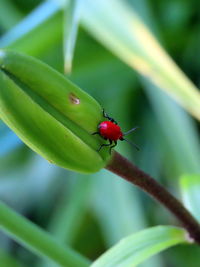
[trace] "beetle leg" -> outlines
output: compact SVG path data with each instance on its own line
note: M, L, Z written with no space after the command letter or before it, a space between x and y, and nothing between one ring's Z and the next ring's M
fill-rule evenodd
M99 132L95 132L91 134L94 135L99 134L100 136L100 133Z
M110 121L116 124L118 124L113 118L109 117L107 113L106 113L104 109L103 110L103 116L109 120Z
M110 121L116 124L117 125L119 124L112 118L110 118Z
M97 151L99 152L102 148L103 147L104 147L112 145L112 140L109 140L109 144L102 144Z
M112 150L117 144L117 141L114 141L114 145L110 146L109 153L110 151L110 155ZM110 141L111 141L111 140L110 139ZM111 142L111 144L112 144L112 143Z

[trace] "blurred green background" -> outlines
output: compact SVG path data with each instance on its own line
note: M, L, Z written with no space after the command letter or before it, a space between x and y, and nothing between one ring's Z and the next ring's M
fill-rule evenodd
M37 224L50 232L57 238L73 247L91 259L95 259L111 246L123 237L147 227L158 225L177 225L176 221L172 215L143 192L105 170L93 175L84 175L70 172L52 165L27 148L7 126L0 122L0 199ZM140 147L140 152L136 151L126 143L119 143L116 149L158 180L164 185L175 195L180 199L179 178L184 173L200 173L200 163L199 124L168 96L121 61L105 48L92 38L84 27L80 26L75 49L72 73L66 76L99 101L109 115L117 120L124 132L135 126L141 127L128 138ZM63 73L63 45L62 26L63 16L61 12L53 13L55 1L23 0L0 0L0 47L10 46L14 49L37 57ZM127 0L130 9L134 8L146 24L154 33L171 56L196 86L200 86L200 77L199 73L200 65L199 51L200 43L200 21L199 4L197 0ZM24 266L51 267L51 263L42 260L10 239L0 231L0 267ZM147 261L139 266L166 267L198 267L200 260L200 247L181 245L170 249ZM42 4L43 10L37 13L37 7ZM46 15L50 16L45 21L39 20ZM19 24L27 15L30 19ZM32 30L32 25L37 25L36 29ZM24 37L19 37L25 33Z

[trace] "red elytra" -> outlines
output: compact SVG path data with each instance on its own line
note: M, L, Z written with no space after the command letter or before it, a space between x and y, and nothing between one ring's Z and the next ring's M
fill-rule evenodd
M98 127L99 128L99 132L102 137L113 141L121 140L123 138L123 134L120 127L116 124L111 121L104 121L100 123Z
M108 119L108 120L101 122L98 126L98 132L94 132L93 135L98 134L106 140L109 140L109 144L103 144L99 147L98 151L100 151L102 147L110 146L110 150L109 148L110 154L112 149L113 148L117 145L117 141L119 140L123 141L124 140L131 144L132 145L138 150L140 149L133 143L128 140L124 139L124 136L137 129L138 127L133 128L127 132L125 133L122 132L120 126L118 126L116 121L112 118L107 115L103 109L103 116ZM113 144L114 141L114 146Z

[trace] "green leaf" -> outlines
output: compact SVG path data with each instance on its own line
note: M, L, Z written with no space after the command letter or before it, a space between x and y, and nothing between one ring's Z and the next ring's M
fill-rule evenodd
M64 244L73 245L77 238L80 233L80 226L83 226L85 216L87 211L89 199L90 199L91 195L90 191L95 180L93 176L89 175L87 178L85 175L75 173L71 173L68 178L68 182L72 179L74 183L69 194L69 182L65 186L65 190L63 190L63 195L57 203L55 211L50 218L50 222L48 226L48 231L59 241ZM41 266L46 267L58 267L53 263L49 263L51 262L47 261Z
M91 267L114 267L118 266L122 267L135 266L141 263L145 260L154 255L168 248L178 244L188 242L186 233L183 229L170 226L156 226L158 227L153 227L142 231L127 237L123 239L116 245L106 252L91 265Z
M180 183L183 200L185 205L196 218L200 221L200 214L199 210L200 198L200 175L196 174L189 174L187 175L183 175L181 178Z
M0 24L2 29L3 27L6 31L7 30L15 25L23 16L23 15L13 2L10 0L1 0L0 17Z
M33 56L37 56L42 53L46 53L46 51L59 42L61 42L62 34L62 14L60 10L60 6L53 1L46 1L37 6L34 10L15 26L3 35L0 38L0 47L12 48L20 52L26 53Z
M176 65L159 44L151 33L134 11L130 10L125 1L119 0L95 0L85 0L84 8L82 14L82 22L86 30L90 32L95 38L131 67L135 69L141 74L147 77L162 89L166 91L170 95L194 116L200 120L200 94L198 90Z
M110 173L103 170L95 175L95 188L92 205L95 214L98 219L100 227L106 241L106 245L110 247L112 245L119 241L122 237L127 236L137 231L142 229L146 226L144 220L138 197L138 191L133 189L131 184L127 183L121 179L116 179L115 174Z
M2 250L1 248L0 250L0 257L1 267L25 267L25 265L24 265L12 256L11 253L7 253L7 252Z
M93 136L92 133L97 131L97 126L103 119L102 108L95 100L60 74L41 62L31 57L9 51L0 51L0 80L1 84L0 91L0 116L5 123L29 146L35 151L51 162L65 168L81 172L88 173L96 172L105 166L110 157L109 150L104 150L96 152L102 142L100 137Z
M166 143L163 149L164 154L167 155L167 150L169 150L169 159L167 159L168 164L167 168L173 173L172 176L179 175L183 173L196 173L200 172L200 167L199 160L200 152L199 139L198 135L197 128L191 116L190 116L175 102L167 95L158 88L145 80L146 79L142 79L142 82L147 95L157 117L159 124L163 131L166 139L162 140Z
M71 174L73 175L72 179L76 181L74 185L71 190L72 192L69 193L69 186L67 183L66 189L63 196L58 204L56 209L52 217L48 227L49 231L61 241L61 242L69 244L73 244L79 228L82 222L82 220L86 212L89 197L90 199L90 193L91 187L94 182L94 177L92 176L85 177L85 175L79 174Z
M65 69L65 73L70 73L72 68L72 63L74 51L76 40L79 23L81 7L81 0L70 0L64 5L66 6L65 11L64 33L64 60L65 64L64 69Z
M76 266L85 267L89 266L89 260L88 260L70 248L61 244L55 240L47 233L26 219L19 215L3 203L0 203L0 228L4 231L15 240L31 251L37 255L51 260L64 267L65 266L72 267Z

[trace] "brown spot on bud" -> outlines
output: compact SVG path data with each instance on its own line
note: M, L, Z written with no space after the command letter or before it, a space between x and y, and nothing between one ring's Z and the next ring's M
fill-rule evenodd
M80 100L77 96L72 93L69 94L69 99L71 103L76 105L80 104Z

